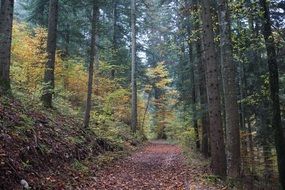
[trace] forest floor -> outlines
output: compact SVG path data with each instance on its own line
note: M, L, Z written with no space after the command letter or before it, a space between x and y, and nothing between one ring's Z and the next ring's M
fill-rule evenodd
M182 150L179 146L168 143L164 141L152 141L130 156L118 161L107 167L99 171L95 172L96 174L88 184L80 189L121 190L197 190L206 190L227 189L227 187L222 185L222 183L215 181L215 184L209 180L209 171L207 166L200 166L187 163L187 158L183 155Z
M31 104L24 104L15 99L0 97L0 189L11 190L23 189L20 183L22 179L28 182L31 189L52 189L63 190L67 189L82 190L136 190L140 189L145 190L196 190L227 189L221 180L215 176L211 175L208 161L199 156L196 152L188 148L183 149L179 146L163 141L152 141L142 145L123 131L117 134L116 138L125 140L120 143L111 139L97 136L92 130L83 130L79 127L82 121L70 116L62 114L57 110L50 110L45 112ZM141 145L137 147L134 145Z

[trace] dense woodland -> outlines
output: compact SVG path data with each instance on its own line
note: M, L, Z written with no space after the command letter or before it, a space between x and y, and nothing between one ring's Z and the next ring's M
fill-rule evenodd
M90 168L124 157L125 152L132 152L135 147L145 143L149 139L162 139L179 144L187 154L198 154L206 160L210 169L207 179L216 182L222 180L227 189L285 189L285 63L285 1L279 0L101 0L1 0L0 9L0 179L0 189L17 189L17 185L22 184L24 188L43 189L64 189L68 187L80 187L76 176L90 176ZM61 173L73 173L64 178Z

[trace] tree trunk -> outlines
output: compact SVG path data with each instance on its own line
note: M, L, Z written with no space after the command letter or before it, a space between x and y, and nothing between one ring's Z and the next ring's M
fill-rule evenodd
M149 106L151 98L151 97L154 87L152 87L149 93L146 106L144 112L143 118L141 126L141 131L143 131L144 127L145 120Z
M191 94L192 118L192 122L195 134L196 148L198 150L200 149L200 145L199 134L197 117L196 101L196 93L195 76L195 72L194 51L193 44L190 43L191 30L189 24L187 27L188 36L189 40L188 38L189 63L191 66L191 74L190 72L191 80ZM189 18L189 23L191 22ZM190 17L190 15L187 16Z
M195 63L197 59L195 59L195 56L197 56L196 52L194 51L196 47L196 43L192 42L191 41L192 30L196 30L198 29L194 27L195 25L195 21L193 17L190 13L190 7L192 7L196 6L196 1L185 1L185 3L187 11L187 30L188 38L187 42L188 48L189 64L191 68L190 78L191 84L191 93L192 119L192 123L194 128L196 145L196 149L199 150L200 150L200 144L199 133L197 115L197 110L196 106L197 100L196 93L195 74Z
M230 14L227 0L218 0L219 14L220 31L221 37L220 42L221 54L221 58L223 86L225 107L226 124L226 128L227 136L226 134L227 146L226 148L227 152L227 162L228 166L227 171L229 177L237 178L240 174L240 166L241 162L240 157L240 139L239 120L239 116L237 98L236 82L235 77L236 70L235 65L233 59L232 45L231 38L231 27Z
M131 20L132 38L132 55L131 59L132 59L131 63L132 67L131 72L131 80L132 94L132 98L131 117L131 127L133 132L135 133L137 129L137 91L136 74L137 70L136 72L137 65L136 67L136 25L135 27L136 21L136 0L131 0Z
M71 30L69 22L65 27L67 28L64 30L63 38L64 40L64 48L62 57L65 58L67 58L70 54L69 50L70 42L70 36Z
M264 179L266 179L266 181L271 182L272 182L273 172L273 166L272 155L272 151L270 145L268 146L269 145L264 145L263 148L264 167Z
M89 127L90 117L92 96L93 84L94 66L94 62L99 60L97 59L98 55L98 49L96 43L96 38L98 31L98 24L97 24L99 20L99 8L96 1L94 1L93 4L93 11L91 25L92 23L91 34L90 55L88 75L88 88L87 95L85 112L84 119L84 128L88 128Z
M48 27L47 51L48 56L47 61L45 65L44 79L44 83L42 99L43 105L48 108L52 108L52 99L54 88L54 74L55 62L56 44L57 32L58 12L58 0L50 0L49 10Z
M198 44L197 42L197 56L198 60L199 80L199 84L200 98L200 102L202 114L201 124L202 132L202 152L205 157L209 157L210 156L209 151L209 117L207 107L207 97L206 86L205 71L205 67L204 62L206 61L202 58L201 45L201 39Z
M194 68L194 64L193 62L191 73L192 91L191 89L192 93L192 113L193 111L192 116L192 121L195 133L196 147L197 150L200 150L200 144L199 131L198 124L197 115L196 100L197 102L196 93L195 77Z
M10 83L10 74L11 50L12 32L13 14L14 4L14 0L1 0L0 15L0 46L1 44L0 53L0 94L5 94L10 93L10 88L11 90Z
M247 120L247 126L248 138L249 152L251 173L251 175L255 175L255 161L254 146L253 139L252 130L251 121L249 117Z
M270 15L269 8L269 2L265 0L260 0L260 4L263 12L264 21L263 19L263 33L265 41L267 52L268 63L269 73L269 78L270 92L272 104L272 126L274 130L275 143L277 155L278 168L279 174L279 178L283 189L285 189L285 142L283 134L284 134L281 121L280 109L279 90L279 78L278 67L276 57L276 49L274 41L274 38L272 34Z
M206 84L208 100L208 105L210 128L210 134L212 163L211 163L214 175L225 176L226 174L226 161L224 140L224 136L223 132L221 112L220 97L218 75L218 63L216 57L214 37L213 31L212 20L210 9L211 9L210 4L211 4L209 0L202 0L202 10L201 14L203 25L203 36L204 34L203 41L204 53L206 65Z
M117 40L118 36L117 34L118 30L117 32L118 27L117 25L118 13L117 9L118 5L117 7L118 3L117 0L113 0L113 30L112 42L113 48L112 46L113 50L112 55L113 57L112 58L113 66L115 62L116 64L116 61L118 53L117 50L118 52L118 45ZM115 77L115 68L112 68L111 71L111 77L114 81Z

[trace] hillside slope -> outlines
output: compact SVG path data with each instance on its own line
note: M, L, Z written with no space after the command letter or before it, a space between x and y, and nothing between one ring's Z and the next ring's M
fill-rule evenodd
M56 110L39 111L40 109L25 105L17 100L4 97L0 97L0 189L21 189L20 181L24 180L34 189L63 189L76 186L77 181L86 176L92 172L96 171L96 168L100 163L99 159L104 160L103 152L109 154L108 161L113 159L125 152L125 145L130 143L126 143L127 139L121 143L116 142L111 139L101 138L95 135L94 131L90 130L82 130L81 125L82 122L73 116L64 115Z

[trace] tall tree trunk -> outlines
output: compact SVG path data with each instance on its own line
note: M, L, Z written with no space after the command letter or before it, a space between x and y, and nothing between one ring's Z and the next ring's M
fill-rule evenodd
M276 49L274 41L274 38L272 34L270 15L269 8L269 2L265 0L260 0L260 4L263 12L264 21L263 22L263 33L265 41L267 52L268 64L269 72L269 76L270 92L272 104L272 126L274 130L275 143L277 155L278 168L279 174L279 178L283 189L285 189L285 143L284 134L281 121L280 109L279 90L279 78L278 67L276 57Z
M116 61L118 53L117 50L118 52L118 44L117 40L118 36L117 34L118 30L117 32L118 27L117 25L118 13L117 9L118 5L117 7L118 3L117 0L113 0L113 28L113 32L112 41L113 49L112 56L113 54L112 62L116 63ZM112 68L111 73L111 78L114 79L115 79L115 68Z
M234 64L233 57L231 37L231 25L230 14L227 0L218 0L219 14L220 31L221 37L220 42L221 54L221 58L223 86L225 107L226 124L226 128L227 136L226 134L227 146L226 148L227 152L227 162L228 166L227 171L229 177L238 177L240 174L240 167L241 163L240 154L240 139L239 118L237 98L236 82L235 77L235 73L236 69Z
M48 27L47 51L48 56L47 61L45 65L44 80L43 94L41 98L42 98L43 105L48 108L52 108L52 99L54 88L54 74L55 62L56 44L57 32L58 12L58 0L50 0L49 10Z
M197 117L196 101L196 94L195 75L195 68L194 53L194 49L193 47L194 45L190 43L191 30L189 25L187 26L188 38L189 36L188 43L189 63L191 66L191 74L190 72L191 80L191 94L192 118L192 122L194 129L195 133L196 149L198 150L200 149L200 145L199 134ZM189 16L190 18L190 15ZM190 24L190 21L189 22Z
M97 56L98 58L98 49L96 43L96 38L98 31L98 24L97 24L99 20L99 8L97 2L94 0L93 3L93 10L91 24L92 24L91 33L91 34L90 55L88 75L88 88L87 95L85 112L84 119L84 124L83 122L84 128L88 128L89 126L90 118L90 114L91 110L93 85L94 67L94 61L98 61Z
M131 20L132 38L132 58L131 56L132 61L131 66L132 64L131 75L131 80L132 94L132 98L131 117L131 127L133 132L135 133L137 129L137 91L136 74L137 70L136 72L137 65L136 67L136 25L135 27L136 21L136 0L131 0Z
M199 41L197 44L197 56L198 60L199 80L199 84L200 98L200 102L202 114L201 124L202 132L202 152L205 157L209 157L210 156L209 151L209 117L207 109L207 99L206 84L205 71L205 67L204 62L206 61L202 58L201 45L201 40L199 40Z
M95 73L94 71L95 75L95 87L94 91L95 95L99 96L98 95L100 94L99 89L100 80L99 78L100 74L99 67L99 49L97 45L96 44L100 43L99 42L99 32L97 31L95 36ZM99 16L100 13L98 11L98 16ZM99 22L99 18L98 18L98 22Z
M192 113L193 111L192 116L192 121L195 133L196 147L197 150L200 150L200 143L199 132L197 116L197 110L196 105L197 101L196 94L195 75L194 68L195 68L194 63L193 63L191 71L191 76L192 88L191 92L192 90Z
M212 163L211 163L214 174L221 176L226 176L226 161L224 140L224 136L223 132L221 112L220 97L218 75L218 63L216 57L214 37L213 30L212 19L210 10L211 10L210 4L211 4L209 0L202 0L202 9L201 14L203 25L203 36L204 34L203 43L204 53L206 65L206 84L208 100L208 105L210 128L210 134Z
M199 34L199 40L197 44L197 57L198 61L199 79L200 102L202 113L202 119L201 123L202 127L202 152L205 157L210 157L210 153L211 149L210 144L210 132L209 115L208 108L206 83L206 74L205 69L206 71L206 65L205 54L201 51L204 49L203 45L203 34L202 36L200 32ZM202 20L200 14L198 19ZM196 28L200 28L200 26Z
M194 7L196 5L196 1L185 1L185 3L187 11L187 27L188 41L187 39L188 48L189 64L191 68L190 78L191 84L191 94L192 118L192 122L194 129L195 133L196 149L199 150L200 148L199 130L198 127L197 113L196 102L197 104L195 77L195 63L197 59L195 59L195 56L197 56L195 50L198 51L194 48L196 48L196 43L191 42L191 40L192 30L196 30L197 28L194 27L195 19L190 13L190 7Z
M1 48L0 49L0 94L5 94L10 93L10 88L11 90L10 83L10 74L11 50L12 32L13 14L14 4L14 0L1 0L0 15L0 44Z

